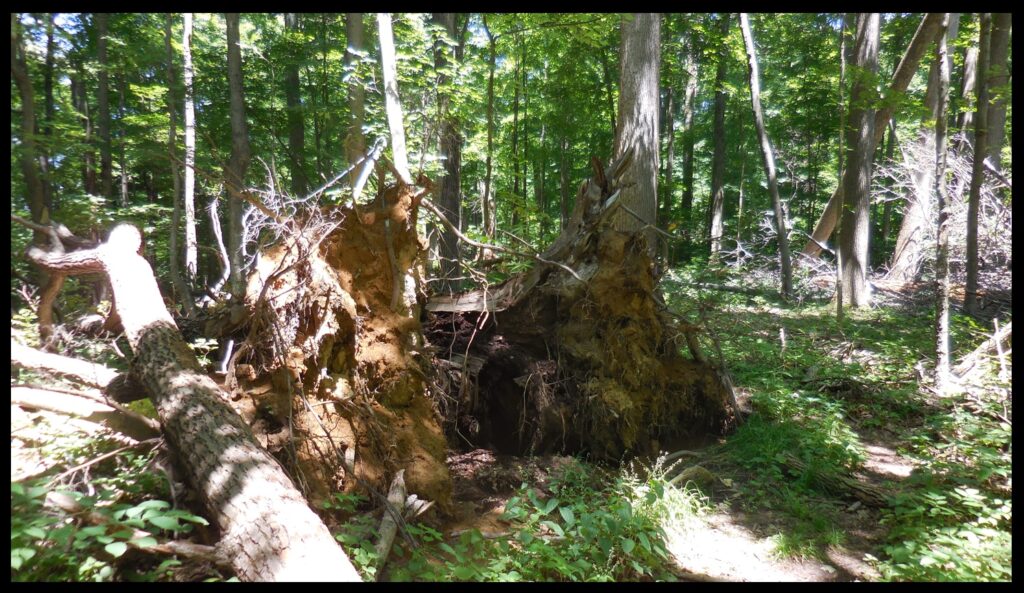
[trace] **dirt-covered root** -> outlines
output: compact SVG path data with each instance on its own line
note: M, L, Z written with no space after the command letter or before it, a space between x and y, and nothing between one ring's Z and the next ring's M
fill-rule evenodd
M448 508L451 483L445 463L445 442L438 416L426 392L428 368L423 368L420 351L424 342L418 320L417 267L423 250L416 232L417 187L400 185L388 187L370 204L352 208L330 208L302 225L304 233L285 239L262 253L248 282L246 322L239 335L244 337L226 381L234 390L235 403L265 443L291 469L312 500L322 500L335 492L374 489L384 493L396 471L403 468L409 492ZM345 467L353 463L354 476Z
M649 453L667 445L723 431L730 416L726 389L712 365L682 355L686 337L665 313L655 293L652 265L642 236L603 227L584 237L576 256L584 281L580 283L555 266L543 273L535 285L504 310L492 312L434 312L426 334L445 361L449 402L446 424L451 441L493 447L502 452L520 454L586 451L598 457L617 459L625 453Z

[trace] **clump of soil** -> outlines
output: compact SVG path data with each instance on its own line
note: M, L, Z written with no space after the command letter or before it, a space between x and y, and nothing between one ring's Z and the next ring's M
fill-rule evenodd
M371 205L325 208L316 221L305 224L307 232L290 237L262 253L248 283L246 337L227 381L240 412L263 434L260 438L286 464L314 503L334 493L373 488L386 493L393 473L404 468L408 490L446 510L450 505L451 484L445 461L446 444L439 417L427 392L427 372L421 354L423 339L419 323L418 266L423 249L416 231L417 188L401 184L384 188ZM331 229L321 240L307 229Z

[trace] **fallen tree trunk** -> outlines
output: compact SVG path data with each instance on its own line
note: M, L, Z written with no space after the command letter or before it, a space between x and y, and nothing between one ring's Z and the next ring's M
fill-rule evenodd
M257 443L250 429L225 401L226 395L202 370L165 307L150 266L139 254L142 236L134 226L122 224L113 228L107 242L95 248L55 256L33 247L28 257L51 272L66 274L105 272L109 276L121 320L134 354L133 371L147 390L158 413L168 442L181 461L190 484L196 491L221 534L220 548L231 558L232 567L242 580L360 580L359 576L320 518L307 505L278 462Z
M673 441L684 442L722 431L730 419L729 395L718 371L699 354L694 327L673 321L656 293L653 266L642 234L616 231L609 222L621 205L618 201L618 181L629 162L629 153L606 170L594 159L594 177L581 185L569 224L530 270L497 286L453 296L440 296L430 299L427 338L438 350L447 373L450 397L459 402L445 420L451 442L468 441L475 446L490 445L505 453L538 454L554 451L586 451L600 458L618 459L625 453L650 453ZM683 345L690 349L691 359L680 354Z

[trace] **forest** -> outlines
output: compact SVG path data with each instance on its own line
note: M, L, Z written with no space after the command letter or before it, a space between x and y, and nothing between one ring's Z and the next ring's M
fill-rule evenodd
M684 581L1012 581L1012 16L997 13L11 13L11 580L72 582L371 581Z

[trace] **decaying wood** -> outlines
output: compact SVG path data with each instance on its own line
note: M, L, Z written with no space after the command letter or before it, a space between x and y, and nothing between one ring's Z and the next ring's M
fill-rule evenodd
M320 518L310 508L277 461L257 443L250 428L226 402L227 395L207 376L181 336L163 301L149 263L138 254L143 240L137 228L124 224L114 227L107 242L95 248L54 256L34 247L28 254L31 260L49 270L70 274L101 272L108 274L127 338L134 352L133 371L148 391L161 420L167 442L181 461L188 481L200 497L209 516L221 531L221 546L230 559L233 570L242 580L360 580L359 576Z
M981 344L973 351L964 357L957 365L954 369L954 373L961 381L970 376L985 358L992 353L998 353L1004 344L1008 343L1012 337L1012 321L995 331L992 336Z
M24 407L42 410L80 418L109 428L138 440L145 440L159 435L159 424L152 420L137 414L130 415L105 403L52 390L34 387L11 386L11 403Z
M889 505L888 499L890 495L879 487L860 480L853 476L842 475L831 472L815 472L812 477L827 490L836 494L850 496L859 500L866 505L878 508L883 508ZM791 454L784 454L784 461L785 465L796 473L802 474L808 471L807 465Z
M404 469L397 472L390 486L383 515L378 532L379 538L376 545L377 561L377 576L380 577L383 567L386 563L399 525L396 517L400 518L407 497L404 479Z
M218 547L173 540L146 546L136 543L143 538L157 539L151 533L138 529L133 529L131 537L125 542L129 547L146 553L162 555L174 555L192 560L208 562L219 568L226 570L233 570L232 563L227 553ZM59 509L67 513L79 516L94 525L107 525L109 521L108 517L96 511L88 510L70 496L60 492L51 492L46 495L45 506Z

